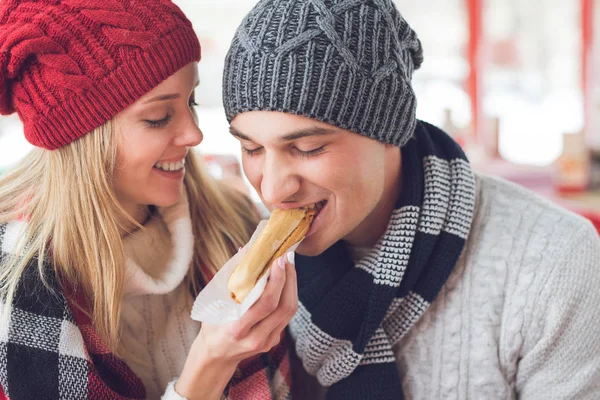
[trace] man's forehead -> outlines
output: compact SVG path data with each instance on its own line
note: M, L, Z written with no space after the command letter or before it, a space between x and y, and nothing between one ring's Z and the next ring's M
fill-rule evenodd
M265 138L280 142L285 142L295 140L306 137L315 136L333 135L342 131L337 127L304 117L300 117L295 115L276 115L284 113L277 113L273 112L271 115L261 112L247 113L237 116L232 122L229 129L231 134L242 140L255 141L261 138Z

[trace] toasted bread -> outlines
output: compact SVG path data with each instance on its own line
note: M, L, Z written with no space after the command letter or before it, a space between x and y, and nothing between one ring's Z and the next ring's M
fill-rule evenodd
M228 285L232 297L236 302L241 303L259 280L266 272L275 260L286 253L292 246L304 238L309 229L316 212L315 209L298 208L285 210L275 209L263 230L248 250L229 278Z

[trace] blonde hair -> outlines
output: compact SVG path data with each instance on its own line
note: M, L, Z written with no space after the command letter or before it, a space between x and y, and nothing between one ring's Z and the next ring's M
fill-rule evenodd
M88 304L79 306L88 310L97 331L112 351L119 355L120 321L125 259L122 242L123 220L138 225L118 203L112 182L117 165L117 135L114 122L110 121L82 138L57 150L34 149L11 171L0 177L0 225L12 222L25 214L28 223L14 255L7 257L0 266L0 294L8 309L12 302L20 279L28 263L37 258L37 269L44 282L44 260L49 261L61 282L82 292ZM205 281L248 240L257 220L257 215L249 200L240 193L217 182L206 173L194 151L190 151L186 159L186 174L184 182L189 200L195 247L188 280L195 295Z

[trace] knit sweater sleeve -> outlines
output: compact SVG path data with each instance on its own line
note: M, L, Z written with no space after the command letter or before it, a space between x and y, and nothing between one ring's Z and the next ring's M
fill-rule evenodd
M550 272L535 302L532 321L524 332L524 342L517 372L515 389L521 399L600 399L600 242L597 232L589 225L578 225L580 229L571 236ZM563 232L567 235L571 232Z

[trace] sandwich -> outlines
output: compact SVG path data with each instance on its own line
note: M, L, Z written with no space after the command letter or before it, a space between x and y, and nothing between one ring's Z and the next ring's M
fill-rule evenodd
M249 248L230 276L228 286L232 298L238 303L242 303L258 281L269 269L275 260L283 255L295 244L302 240L308 231L316 213L316 209L312 207L282 210L278 209L273 210L265 228L261 231L256 240Z

